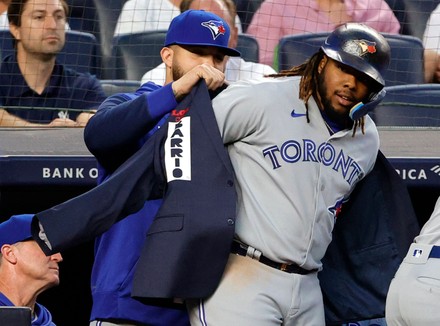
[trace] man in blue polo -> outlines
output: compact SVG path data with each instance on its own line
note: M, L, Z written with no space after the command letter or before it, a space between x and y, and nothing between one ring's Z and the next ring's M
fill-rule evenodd
M38 295L47 289L59 284L59 268L58 264L63 260L60 253L46 256L36 242L31 239L31 223L33 214L23 214L21 215L15 215L6 221L0 224L0 306L22 306L29 307L32 312L32 326L54 326L50 312L43 306L36 302Z
M104 92L98 80L89 74L79 73L56 62L57 55L64 45L65 41L65 28L68 9L66 0L12 0L8 10L8 17L10 25L10 31L14 38L16 49L15 54L6 57L1 64L0 73L0 126L56 126L79 127L85 125L93 112L105 98Z

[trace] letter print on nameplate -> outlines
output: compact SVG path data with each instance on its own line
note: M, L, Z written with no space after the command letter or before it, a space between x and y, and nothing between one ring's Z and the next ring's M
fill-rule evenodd
M168 134L165 143L165 164L167 179L168 183L175 180L182 180L191 181L191 139L190 130L191 116L185 116L181 118L179 117L175 122L171 121L168 122Z

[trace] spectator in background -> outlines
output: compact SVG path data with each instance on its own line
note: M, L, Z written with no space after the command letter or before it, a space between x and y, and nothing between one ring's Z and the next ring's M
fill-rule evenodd
M124 4L115 29L115 35L135 33L147 31L161 30L166 30L173 18L180 14L179 5L180 7L181 0L127 0ZM235 17L235 23L240 33L242 32L241 22L237 14Z
M246 33L248 27L252 20L253 16L260 6L263 1L264 0L235 0L236 10L237 8L237 13L241 20L243 33Z
M274 63L276 48L280 39L286 35L295 34L319 32L330 32L340 25L347 22L354 22L363 23L375 29L380 32L398 34L400 29L400 24L393 12L384 0L346 0L342 1L338 0L292 0L288 1L272 0L266 0L262 4L254 16L246 32L257 38L260 48L260 62L265 64L272 65L276 68L277 64Z
M9 28L9 22L7 14L7 10L9 5L11 2L11 0L0 0L0 30L8 30ZM68 23L66 21L66 30L69 30L70 28Z
M191 9L208 11L213 13L224 19L229 25L231 29L231 34L228 45L232 48L236 48L238 40L238 30L234 24L234 18L236 14L235 4L230 0L182 0L180 7L181 12ZM225 77L228 82L234 82L238 80L261 78L265 75L275 73L275 70L269 66L257 63L247 62L239 57L229 57L226 66ZM164 63L160 64L160 65L144 74L141 81L142 84L151 81L161 85L164 84L165 80L166 68Z
M411 7L410 9L406 0L385 0L393 12L400 24L400 29L399 34L409 35L413 35L414 31L412 26L410 23L410 17L409 19L407 10L411 10Z
M115 31L115 35L134 33L153 30L167 29L172 19L179 14L179 10L180 0L129 0L125 2L118 19Z
M0 113L0 126L53 126L81 127L85 125L93 112L106 97L98 79L88 74L79 73L56 62L57 55L65 43L65 29L68 7L65 0L12 0L8 10L8 17L10 25L10 31L14 38L16 49L15 53L3 59L0 71ZM34 109L43 107L47 109Z
M0 224L0 306L25 306L31 308L32 314L32 326L54 326L50 312L42 305L36 302L38 295L50 288L59 284L59 270L58 263L62 262L62 257L59 253L48 256L46 256L38 245L31 237L31 222L34 214L24 214L22 215L14 215L8 220Z
M425 81L428 83L440 83L440 3L434 10L431 14L428 20L425 31L424 30L423 42L425 49Z

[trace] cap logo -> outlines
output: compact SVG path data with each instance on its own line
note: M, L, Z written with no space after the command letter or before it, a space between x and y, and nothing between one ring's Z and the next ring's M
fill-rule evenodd
M350 54L352 54L361 57L367 54L371 54L376 52L376 42L369 41L364 39L360 39L362 40L350 40L345 43L342 47L342 50Z
M223 35L226 33L226 29L224 26L222 21L209 20L211 21L203 22L200 24L210 30L214 41L219 35Z

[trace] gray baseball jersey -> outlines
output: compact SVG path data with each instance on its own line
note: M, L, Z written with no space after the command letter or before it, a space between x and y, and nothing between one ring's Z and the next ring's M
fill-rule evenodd
M358 130L354 138L351 130L344 130L331 135L316 103L313 99L308 100L310 123L306 121L306 109L303 101L298 98L299 90L299 77L289 77L254 81L239 81L230 86L213 100L213 107L224 143L228 145L228 150L236 175L236 186L238 194L238 217L236 227L236 237L245 243L256 248L269 258L275 261L285 263L293 262L309 270L321 267L321 260L331 240L331 234L335 221L336 213L342 202L347 199L357 182L365 176L373 167L379 147L379 138L375 123L367 116L365 120L365 136Z
M435 207L428 221L424 224L420 233L416 238L414 242L418 243L434 245L440 245L440 197L436 201Z
M429 219L423 227L419 235L415 238L415 242L409 248L407 254L396 273L390 285L387 296L385 313L387 325L438 325L440 318L440 293L439 289L440 279L440 259L436 256L431 257L431 252L435 246L440 246L440 198L439 198Z

